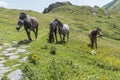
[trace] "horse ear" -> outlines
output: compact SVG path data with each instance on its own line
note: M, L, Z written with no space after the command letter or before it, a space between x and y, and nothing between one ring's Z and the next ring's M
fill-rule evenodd
M59 19L55 18L55 21Z

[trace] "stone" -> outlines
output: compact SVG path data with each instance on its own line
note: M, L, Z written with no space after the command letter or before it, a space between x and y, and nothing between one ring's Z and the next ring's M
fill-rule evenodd
M0 60L0 64L2 64L7 61L5 60Z
M15 52L13 51L17 49L15 48L8 48L1 53L5 54L10 53Z
M6 56L10 56L18 54L19 53L5 53L4 55Z
M23 76L22 77L23 74L21 70L22 69L18 69L14 71L9 74L8 75L8 80L22 80Z
M91 52L92 55L96 54L96 52L97 51L93 50Z
M2 43L3 47L9 47L11 45L8 43L3 43L3 45Z
M16 59L17 59L21 56L17 55L13 55L9 57L9 60Z
M6 51L10 52L11 51L16 50L16 48L7 48Z
M28 54L28 52L24 49L17 49L16 53L23 53Z
M29 58L27 57L22 58L24 59L19 60L19 62L24 62Z
M4 65L5 64L0 64L0 67L3 67Z
M4 47L0 46L0 50Z
M9 67L0 67L0 74L3 74L11 70Z
M14 40L15 41L11 41L15 44L19 43L18 42Z
M19 47L22 49L25 49L30 47L31 46L26 46L24 45Z

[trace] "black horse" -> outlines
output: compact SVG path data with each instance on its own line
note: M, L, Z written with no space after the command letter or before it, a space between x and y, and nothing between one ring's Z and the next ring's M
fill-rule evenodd
M27 34L29 42L30 41L32 40L30 35L30 31L33 31L35 35L35 40L37 40L38 32L38 28L39 24L38 20L34 17L32 17L28 16L25 12L21 12L19 16L18 24L19 25L15 28L19 31L22 25L24 25L24 28Z
M96 29L91 31L90 30L89 36L91 43L91 48L95 47L94 46L94 42L97 49L97 35L100 35L102 38L102 30L99 28Z
M53 22L52 21L49 25L49 31L50 29L49 36L49 41L50 43L54 42L54 36L55 34L56 43L57 41L57 25Z

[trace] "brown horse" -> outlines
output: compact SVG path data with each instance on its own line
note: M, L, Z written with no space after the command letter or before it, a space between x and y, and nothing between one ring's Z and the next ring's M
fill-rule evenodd
M100 35L102 38L102 30L99 28L96 29L91 31L90 30L89 36L91 43L91 48L95 47L94 46L94 43L97 49L97 35Z
M39 23L37 19L35 17L31 17L26 14L25 12L21 12L19 18L18 22L18 26L15 28L19 31L22 25L24 25L24 28L27 34L29 42L30 41L32 40L30 35L30 31L33 31L35 35L35 39L37 40L38 30Z

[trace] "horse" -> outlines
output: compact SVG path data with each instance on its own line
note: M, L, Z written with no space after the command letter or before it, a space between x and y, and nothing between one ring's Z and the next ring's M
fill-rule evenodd
M54 36L55 34L56 43L57 41L57 25L52 22L49 24L49 31L50 29L49 36L49 41L50 43L54 42Z
M32 41L32 39L30 35L30 31L33 31L35 35L35 40L37 40L38 33L38 29L39 23L37 19L38 18L32 17L31 17L24 12L21 12L19 16L19 18L16 29L18 32L23 24L24 26L24 28L27 34L29 42L30 41Z
M53 22L55 25L56 23L58 27L58 31L60 36L61 41L65 42L65 38L67 34L67 41L69 41L69 31L70 33L69 25L67 24L62 24L62 22L61 22L56 18Z
M97 49L97 35L100 35L102 38L102 30L99 28L96 29L91 31L90 30L89 36L91 43L91 48L95 47L94 46L94 43Z

